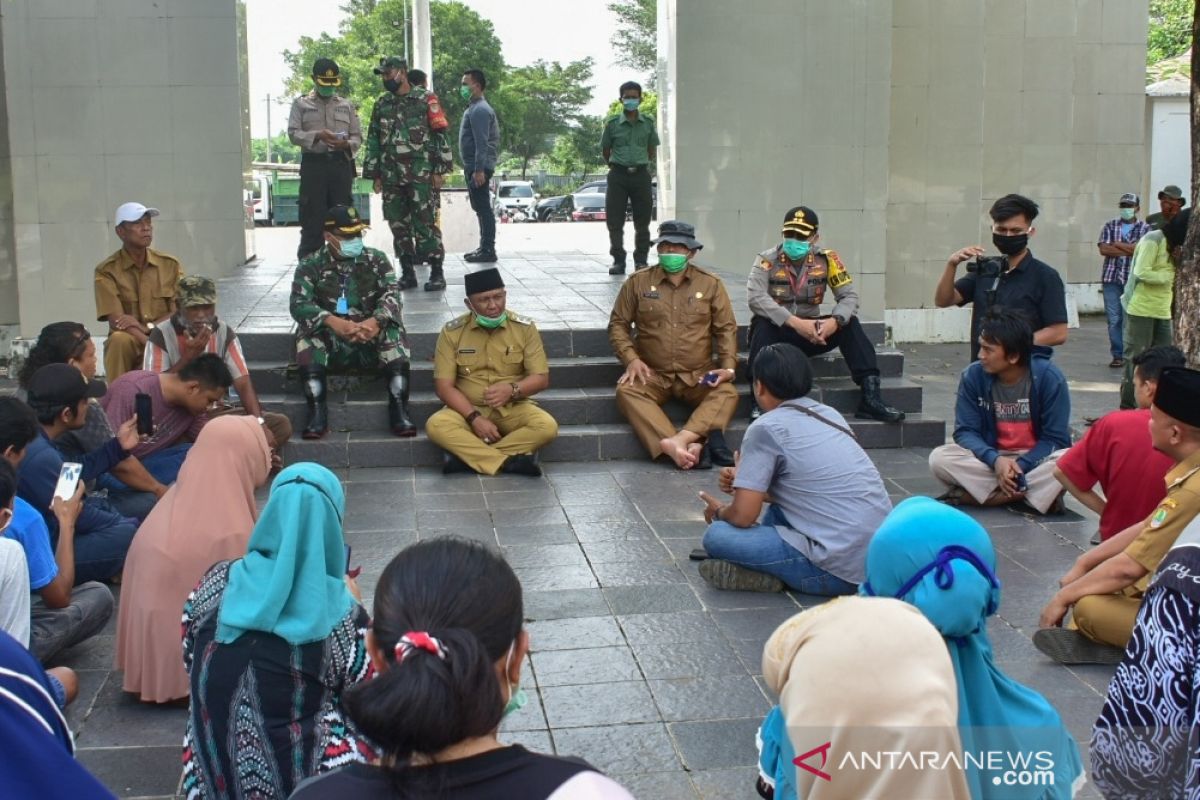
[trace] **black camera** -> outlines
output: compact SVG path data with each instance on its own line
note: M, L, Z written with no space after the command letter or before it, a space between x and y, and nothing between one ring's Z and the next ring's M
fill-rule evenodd
M1004 271L1005 261L1002 257L995 256L991 257L986 257L980 256L976 260L966 264L966 272L975 274L980 277L990 277L999 275Z

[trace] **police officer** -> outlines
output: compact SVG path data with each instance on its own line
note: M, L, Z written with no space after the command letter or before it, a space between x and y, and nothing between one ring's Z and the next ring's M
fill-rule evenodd
M880 394L880 376L874 348L857 317L859 299L851 277L835 251L818 247L818 217L812 209L799 205L786 213L782 230L782 243L760 253L751 269L747 284L748 303L753 314L750 328L749 363L752 371L755 355L764 347L777 342L793 344L812 357L839 348L855 383L861 387L861 398L855 417L896 423L904 419L904 413L885 404ZM833 290L836 303L830 315L822 316L820 310L827 288ZM752 412L752 418L759 416L756 406Z
M657 240L658 265L634 273L622 287L612 311L608 331L613 350L626 368L615 389L618 406L653 459L665 453L680 469L711 468L712 463L730 467L735 462L722 433L736 411L738 395L732 384L735 374L737 347L737 325L726 289L717 276L690 263L703 245L695 238L693 225L671 219L660 224ZM677 398L693 408L693 413L678 432L661 407L669 398ZM712 357L714 337L718 356Z
M308 421L302 433L304 439L320 439L328 430L326 371L329 365L364 368L381 366L389 376L389 424L394 436L413 437L417 431L408 414L410 363L406 335L401 313L402 305L393 268L382 251L364 247L361 234L365 227L353 206L338 205L330 209L324 224L325 246L299 263L294 275L289 310L298 327L297 356L308 406Z
M490 475L504 472L534 476L542 475L536 452L555 438L559 426L552 416L538 407L531 397L549 386L548 364L539 332L530 320L506 309L505 286L497 268L489 268L465 274L466 307L470 310L444 326L437 341L434 363L435 392L447 406L432 415L426 424L428 438L446 451L443 473L471 470Z
M420 261L430 263L430 276L424 287L427 292L445 290L443 269L444 249L436 212L435 190L440 190L445 174L452 169L453 163L447 134L448 122L437 96L429 90L412 86L408 81L406 61L389 56L373 71L382 77L386 93L375 102L368 129L367 152L363 166L363 177L374 179L374 192L383 194L383 211L393 235L395 256L401 261L400 289L416 288L417 282L413 263Z
M323 226L327 210L333 205L352 205L352 189L355 172L354 157L362 142L360 123L357 112L350 102L335 93L342 83L338 65L332 59L322 58L314 62L312 74L315 87L309 93L296 98L292 103L288 126L289 140L302 149L300 176L299 214L301 226L301 238L297 255L300 260L320 248L323 242Z

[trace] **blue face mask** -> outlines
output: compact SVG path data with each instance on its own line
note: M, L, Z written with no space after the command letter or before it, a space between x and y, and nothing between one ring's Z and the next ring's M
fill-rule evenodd
M362 254L364 250L364 244L361 237L350 239L340 240L339 245L339 250L343 258L356 258Z
M798 261L807 257L811 250L811 242L797 239L784 239L782 243L782 249L785 255L792 261Z
M640 105L640 98L624 98L622 101L622 105L626 111L636 111Z

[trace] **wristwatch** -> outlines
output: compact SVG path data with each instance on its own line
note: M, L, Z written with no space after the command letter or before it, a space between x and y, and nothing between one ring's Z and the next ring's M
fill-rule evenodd
M465 418L469 425L473 423L473 421L481 415L478 410L474 410Z
M511 399L514 400L521 398L521 388L517 382L512 382L510 385L512 389L512 394Z

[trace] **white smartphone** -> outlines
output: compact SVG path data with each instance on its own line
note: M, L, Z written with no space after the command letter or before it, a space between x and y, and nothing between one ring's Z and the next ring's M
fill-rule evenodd
M81 476L82 464L74 462L63 462L54 495L64 500L68 500L74 496Z

